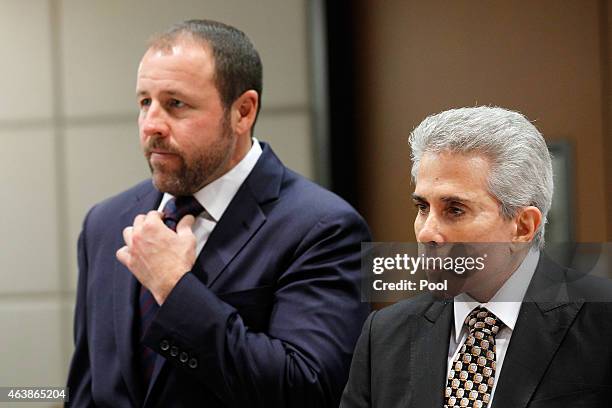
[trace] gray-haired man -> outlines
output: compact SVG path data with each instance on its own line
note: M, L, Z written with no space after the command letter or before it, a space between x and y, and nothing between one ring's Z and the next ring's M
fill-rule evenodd
M455 279L450 296L441 302L431 292L372 313L365 324L353 358L349 380L343 395L342 407L525 407L607 406L612 388L612 351L609 345L612 334L610 303L588 303L584 301L588 280L574 279L571 271L555 264L540 251L544 244L544 227L552 199L553 183L551 160L545 141L536 128L521 114L496 107L475 107L449 110L427 118L411 133L414 189L413 200L418 212L414 223L415 233L420 246L433 253L463 242L464 247L480 241L499 252L485 268ZM535 296L542 293L546 293L546 299Z

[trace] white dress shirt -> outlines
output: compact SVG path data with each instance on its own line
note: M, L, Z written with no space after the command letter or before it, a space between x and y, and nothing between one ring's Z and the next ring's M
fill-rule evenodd
M204 214L197 217L192 228L197 241L196 248L196 256L199 255L216 225L234 197L240 187L246 179L254 167L262 152L261 146L257 140L253 138L252 147L242 160L235 166L222 176L207 185L193 195L211 216L212 220L208 219ZM167 202L174 197L170 194L164 193L158 210L162 211Z
M454 325L451 330L449 345L447 374L449 374L454 360L460 351L461 347L468 335L468 330L464 322L469 313L477 307L484 306L506 325L495 335L496 357L495 383L491 391L489 406L493 404L493 398L497 384L503 365L504 358L516 323L523 299L536 268L540 254L538 250L532 248L517 269L492 298L489 302L483 304L478 302L465 293L460 294L454 298Z

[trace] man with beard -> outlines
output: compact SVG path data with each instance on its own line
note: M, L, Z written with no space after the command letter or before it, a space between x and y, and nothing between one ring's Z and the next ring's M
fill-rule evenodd
M440 293L426 293L372 313L366 322L356 348L341 407L493 407L497 408L552 407L600 407L608 405L612 381L612 326L608 323L612 317L610 298L610 285L575 273L552 262L541 250L544 245L544 227L552 199L553 179L551 160L545 141L536 128L522 114L495 107L477 107L450 110L428 117L411 132L413 198L417 213L414 224L416 238L425 256L463 259L488 255L482 269L459 274L439 268L428 272L428 278L438 282L448 277L448 288Z
M79 242L79 278L75 316L75 349L68 380L69 406L82 407L230 407L314 407L337 406L346 380L353 348L369 307L359 301L359 243L370 239L368 229L361 217L344 201L284 167L268 145L251 137L261 103L262 71L259 55L243 32L221 23L194 19L177 25L153 39L140 64L137 77L140 141L153 178L93 207L86 216Z

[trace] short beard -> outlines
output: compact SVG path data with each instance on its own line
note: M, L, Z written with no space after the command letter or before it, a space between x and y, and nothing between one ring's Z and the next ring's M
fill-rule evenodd
M222 175L222 172L231 156L233 142L231 128L229 124L229 114L224 114L222 121L222 136L217 139L204 151L194 152L188 163L185 153L166 143L166 139L151 139L145 150L148 164L151 171L154 185L159 191L168 193L174 196L185 196L192 195ZM176 155L180 161L179 169L171 172L167 170L162 166L153 167L150 160L150 149L160 149Z

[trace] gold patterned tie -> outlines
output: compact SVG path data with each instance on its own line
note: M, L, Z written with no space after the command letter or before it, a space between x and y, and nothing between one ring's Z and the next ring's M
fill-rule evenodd
M468 327L469 333L457 356L453 362L448 376L445 394L445 403L444 408L457 408L462 407L485 408L489 403L492 389L495 381L496 355L495 337L504 324L492 313L485 308L479 307L471 312L466 319L465 323Z

